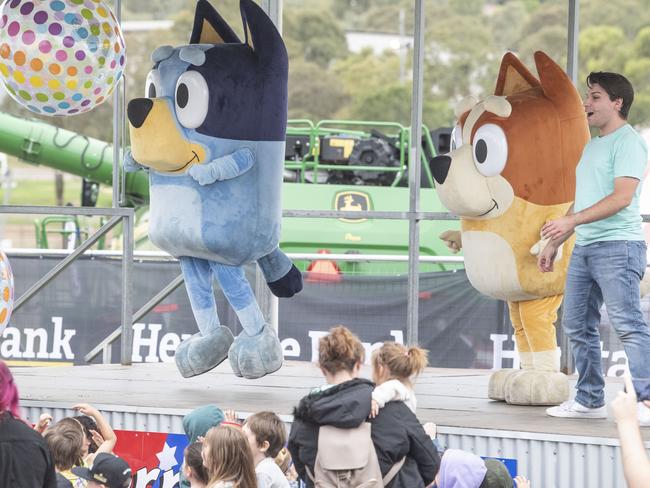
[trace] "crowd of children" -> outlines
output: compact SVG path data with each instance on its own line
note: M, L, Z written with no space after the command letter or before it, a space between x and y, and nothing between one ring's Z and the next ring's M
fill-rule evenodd
M424 349L387 342L371 354L372 382L359 376L366 351L357 337L340 325L319 341L319 363L325 382L302 399L296 408L288 437L284 422L275 413L268 411L253 413L241 424L233 411L224 411L213 405L198 407L183 418L183 426L190 443L186 446L180 477L180 488L291 488L331 486L356 486L402 488L512 488L513 479L501 462L456 449L441 450L437 442L435 424L421 424L416 417L417 404L413 383L428 363ZM18 391L8 366L0 360L0 485L15 488L129 488L133 479L127 463L112 453L118 438L99 410L87 404L79 404L72 407L80 415L64 418L53 424L51 415L43 414L33 427L20 418ZM622 393L613 404L614 414L619 422L625 470L629 485L635 487L648 478L650 464L645 456L638 429L627 418L634 419L635 398L627 399L632 393ZM530 481L521 475L513 480L517 488L530 488Z

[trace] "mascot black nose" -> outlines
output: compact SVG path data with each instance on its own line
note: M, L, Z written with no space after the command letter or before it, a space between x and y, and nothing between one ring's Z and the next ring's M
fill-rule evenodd
M432 174L434 178L438 184L443 184L448 174L451 163L451 157L445 155L441 155L430 159L429 164L430 169Z
M140 128L143 124L146 118L153 106L153 100L146 98L138 98L132 100L128 103L127 112L129 121L133 127Z

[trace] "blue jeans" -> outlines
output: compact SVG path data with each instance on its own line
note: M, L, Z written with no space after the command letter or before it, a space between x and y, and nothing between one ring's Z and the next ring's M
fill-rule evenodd
M572 254L566 280L563 314L563 327L570 341L578 375L576 401L586 407L594 408L604 406L604 379L602 371L599 326L601 317L599 308L605 303L611 323L623 345L628 359L628 365L639 400L650 399L650 329L644 320L640 307L640 295L639 284L646 269L646 244L642 241L602 241L583 246L576 245Z

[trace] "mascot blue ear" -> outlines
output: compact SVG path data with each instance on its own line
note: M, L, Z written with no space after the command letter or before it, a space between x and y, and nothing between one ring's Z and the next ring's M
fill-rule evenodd
M189 44L213 44L236 43L241 43L238 37L221 16L217 12L207 0L198 0L195 12L194 22Z
M240 7L245 36L245 43L250 45L261 61L275 63L287 58L286 48L280 34L273 23L264 11L252 0L240 0Z

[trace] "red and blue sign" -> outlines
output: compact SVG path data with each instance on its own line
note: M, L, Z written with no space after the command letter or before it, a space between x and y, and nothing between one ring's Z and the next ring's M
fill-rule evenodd
M182 467L184 450L188 444L188 438L183 434L173 434L127 431L116 431L118 440L114 450L115 454L126 460L132 469L133 477L132 488L173 488L178 485L180 473Z

